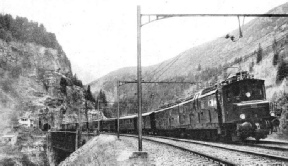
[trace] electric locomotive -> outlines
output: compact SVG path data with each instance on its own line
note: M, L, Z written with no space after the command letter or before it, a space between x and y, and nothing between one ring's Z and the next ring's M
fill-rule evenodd
M270 115L269 103L266 99L264 81L259 79L254 79L253 76L248 74L248 72L240 72L219 84L202 90L198 92L190 99L162 110L155 111L156 131L165 135L182 136L204 140L215 140L219 139L224 140L230 140L234 141L239 140L243 140L249 137L253 137L257 140L266 138L276 121L279 121Z
M248 74L248 72L240 72L226 81L222 83L222 85L217 91L218 95L218 99L217 103L219 104L218 109L220 109L221 117L221 132L233 138L239 138L243 140L248 137L253 137L257 140L261 139L266 138L275 123L271 123L277 121L276 117L270 116L269 103L266 99L264 80L254 79L253 76Z

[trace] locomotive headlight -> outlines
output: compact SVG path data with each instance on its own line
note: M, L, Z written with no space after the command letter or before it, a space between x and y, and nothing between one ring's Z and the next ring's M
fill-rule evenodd
M256 129L260 129L260 124L259 123L255 123L255 126L258 128Z
M252 93L248 92L245 94L249 99L251 95L251 94Z
M245 119L245 114L240 114L240 118L243 119Z

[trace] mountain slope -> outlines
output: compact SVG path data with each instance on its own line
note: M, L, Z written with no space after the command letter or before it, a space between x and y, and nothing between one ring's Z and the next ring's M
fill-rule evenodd
M275 39L278 46L276 48L281 58L287 59L288 55L288 22L287 18L265 18L260 17L252 20L242 27L243 37L238 40L239 28L227 34L235 36L237 42L233 42L229 39L225 39L225 35L214 40L193 48L186 50L175 57L159 64L143 68L143 75L142 79L146 81L185 81L196 82L196 85L178 84L143 84L143 112L151 111L158 108L167 103L174 102L179 99L188 97L195 92L195 90L203 88L222 80L230 74L239 70L244 70L249 71L257 78L265 80L267 98L274 101L278 100L287 91L286 80L280 86L276 84L277 66L272 64L275 48L271 48ZM97 95L97 91L101 89L105 91L108 99L112 103L116 98L116 84L117 80L126 81L136 80L136 67L127 67L112 72L103 77L96 80L90 83L92 92ZM137 89L136 84L130 84L128 85L123 85L119 88L121 114L124 115L136 113L137 109L137 104L136 97ZM288 13L288 3L284 4L269 11L268 13L279 14L283 14ZM258 63L256 57L260 47L263 51L263 60ZM112 110L116 110L115 104ZM199 70L199 63L202 69ZM235 68L228 68L233 66Z

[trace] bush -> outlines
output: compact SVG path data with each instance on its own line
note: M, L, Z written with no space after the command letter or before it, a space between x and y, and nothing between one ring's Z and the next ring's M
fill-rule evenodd
M13 166L17 164L13 159L9 158L6 158L0 161L0 165L5 166Z
M37 78L42 81L44 81L45 69L43 68L37 68Z
M243 61L242 57L236 58L238 57L236 57L233 62L233 64L237 64Z
M279 52L277 48L278 47L278 43L277 43L276 39L274 39L272 44L273 54L274 52L273 60L273 64L274 66L278 64L279 56Z
M27 69L32 67L32 64L30 60L29 61L29 57L28 59L27 57L23 59L22 62L22 66L23 68L27 68Z
M113 113L111 109L104 109L103 112L104 116L108 118L112 118L113 117Z
M259 42L259 47L258 48L256 60L258 60L256 62L257 64L261 62L262 60L263 54L263 50L260 43Z
M77 86L82 87L83 87L82 81L78 79L77 75L75 73L74 76L72 78L72 83Z
M19 78L19 77L22 72L22 68L19 66L15 66L17 67L12 68L11 73L12 78Z
M274 52L273 60L273 64L275 67L278 63L279 57L279 53L278 52Z
M0 59L0 68L5 69L7 68L7 62L2 59Z
M287 77L288 75L288 63L286 61L282 60L281 60L278 67L276 78L276 83L279 83L283 81L283 79Z
M24 166L36 166L36 164L35 164L29 160L29 159L27 155L23 155L21 161L21 162L23 165Z
M1 30L0 28L0 38L5 41L7 42L11 42L12 40L12 34L8 31L7 31L2 28Z
M202 65L198 64L197 71L201 71L201 66Z
M252 61L249 66L249 72L253 72L254 62L255 61Z
M11 84L10 80L4 80L2 83L2 90L7 93L11 92L13 88Z
M60 81L60 90L63 94L67 95L66 88L66 87L68 84L65 78L62 77Z

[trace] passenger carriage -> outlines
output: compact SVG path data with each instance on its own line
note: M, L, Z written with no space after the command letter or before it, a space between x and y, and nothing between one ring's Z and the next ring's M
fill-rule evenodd
M257 140L266 138L269 132L278 121L278 119L270 115L269 103L266 99L264 81L265 80L255 79L246 72L240 72L219 84L199 91L186 100L179 103L170 104L168 107L159 109L154 111L142 114L142 130L144 134L152 134L169 136L184 137L206 140L215 140L219 139L228 140L235 140L244 139L248 137L253 137ZM130 115L128 116L120 117L119 122L120 133L137 133L138 129L138 115ZM117 118L108 118L100 121L100 130L108 132L117 132ZM92 126L97 126L98 123L93 122Z

